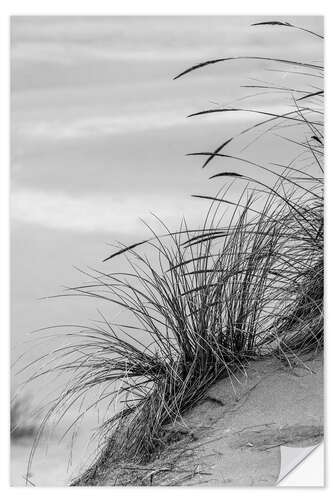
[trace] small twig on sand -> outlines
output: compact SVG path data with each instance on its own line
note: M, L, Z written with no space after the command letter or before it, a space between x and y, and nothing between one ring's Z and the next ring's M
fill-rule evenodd
M245 430L254 428L259 427L268 427L268 426L276 424L276 422L270 422L272 423L256 424L258 425L248 426L234 432L233 434L240 433L244 431Z

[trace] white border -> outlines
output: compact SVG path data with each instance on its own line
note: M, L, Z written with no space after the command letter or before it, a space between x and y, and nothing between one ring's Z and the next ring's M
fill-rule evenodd
M322 15L326 13L329 1L319 0L315 2L310 1L282 0L275 4L261 0L251 0L251 2L236 0L229 2L222 2L215 0L196 1L176 0L169 0L163 3L150 0L123 0L119 1L111 0L96 0L92 1L86 0L59 0L55 2L48 2L41 0L13 0L11 1L3 1L1 9L12 15L133 15L213 15L285 15Z
M274 2L252 0L227 2L206 0L199 2L192 1L170 0L164 3L150 0L91 1L83 0L78 1L60 0L53 2L30 0L14 1L2 1L0 33L1 39L1 70L0 74L1 96L0 106L1 114L1 134L0 205L1 229L0 262L1 312L0 316L1 326L1 408L0 440L1 446L1 487L3 498L29 497L44 496L46 491L42 488L9 488L9 417L8 413L9 389L9 270L8 220L9 192L9 71L9 15L147 15L151 14L162 15L279 15L326 15L326 53L332 46L329 39L333 28L330 5L331 0L301 1L281 0ZM200 487L194 489L182 488L165 489L145 488L134 489L128 488L117 489L95 488L93 492L88 488L47 489L47 495L54 498L58 495L82 498L93 495L109 496L125 498L130 496L155 498L156 494L162 499L170 496L193 497L200 497L206 492ZM327 217L326 222L326 266L327 286L333 279L331 262L333 253L331 222L328 217L331 212L333 200L331 193L333 188L331 172L333 168L329 161L331 148L327 140L326 208ZM209 488L209 496L238 495L245 495L250 499L266 498L267 494L273 497L282 493L281 489L233 488ZM299 495L304 499L314 495L326 496L331 488L330 485L324 489L283 489L284 498L293 498ZM330 337L329 293L326 297L326 353L329 349ZM332 402L326 387L327 406L326 423L330 422ZM333 88L330 84L329 58L326 54L326 89ZM326 472L331 469L330 451L326 455ZM326 99L327 116L331 111L331 100L329 95ZM329 437L329 427L326 431L326 449L330 450ZM327 119L326 137L330 137L330 123ZM329 364L326 358L326 380L329 380ZM326 483L331 483L328 475Z

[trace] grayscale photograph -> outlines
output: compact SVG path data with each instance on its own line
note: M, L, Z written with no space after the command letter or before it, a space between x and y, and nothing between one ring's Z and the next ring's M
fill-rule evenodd
M206 487L277 486L294 464L287 456L313 449L324 441L323 325L324 225L324 20L322 16L213 15L199 16L47 16L11 16L10 27L10 158L10 284L10 485L23 487L60 486L202 486Z

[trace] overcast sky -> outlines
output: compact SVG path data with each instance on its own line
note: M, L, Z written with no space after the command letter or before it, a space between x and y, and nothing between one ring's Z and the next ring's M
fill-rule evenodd
M205 206L200 200L191 199L190 194L215 192L218 187L209 185L207 172L200 169L201 159L184 156L189 152L211 150L249 122L243 114L187 119L187 114L211 107L227 105L248 93L249 89L239 89L243 85L276 78L267 69L277 67L264 62L236 62L211 66L176 81L171 79L187 67L209 58L248 55L287 58L311 62L321 60L322 44L312 36L286 28L249 27L252 22L263 21L265 17L16 17L12 19L11 38L12 97L11 101L12 145L11 187L12 247L12 331L15 353L22 352L22 340L31 330L51 324L72 321L84 322L95 316L95 304L88 305L76 300L37 301L38 297L58 293L62 286L80 283L81 277L73 267L99 266L110 250L107 244L117 240L134 241L146 231L139 218L148 219L153 211L175 229L184 214L193 226L200 224ZM279 110L288 105L281 94L257 96L257 105ZM322 33L322 18L282 18ZM260 152L268 157L272 150L267 147Z

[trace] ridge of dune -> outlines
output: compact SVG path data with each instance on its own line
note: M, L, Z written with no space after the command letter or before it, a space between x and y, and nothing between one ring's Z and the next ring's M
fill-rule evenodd
M257 361L250 362L244 371L215 383L209 391L205 400L187 413L167 429L169 444L154 461L144 465L128 464L120 464L116 467L106 464L106 471L98 485L144 485L166 485L247 486L272 486L276 484L280 469L280 445L300 447L304 447L319 443L323 438L323 356L319 354L309 361L305 361L295 368L284 365L280 360L271 357Z

